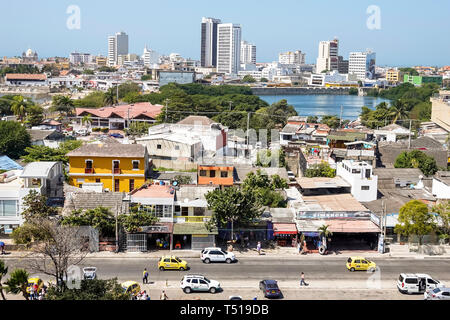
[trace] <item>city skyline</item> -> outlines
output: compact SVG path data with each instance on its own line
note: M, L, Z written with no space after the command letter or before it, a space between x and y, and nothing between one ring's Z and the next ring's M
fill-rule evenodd
M173 4L158 3L151 1L140 4L142 10L126 7L116 11L111 1L111 8L104 6L102 2L96 3L81 0L76 3L80 8L81 24L79 30L71 30L66 27L66 21L70 15L65 12L72 1L60 1L56 4L44 2L35 3L27 1L27 6L10 2L4 5L5 11L11 13L3 18L4 25L12 25L20 13L23 23L15 27L12 33L9 28L1 28L0 37L4 40L0 46L0 56L17 56L30 47L38 53L40 57L67 56L74 51L106 55L108 50L104 40L108 36L123 30L129 35L130 53L141 54L145 45L162 54L179 53L184 57L200 60L200 50L201 34L199 26L202 17L212 17L242 26L242 37L258 47L258 62L268 62L277 61L279 53L299 49L306 53L306 63L312 64L316 62L319 42L337 37L339 41L339 54L347 60L350 52L372 50L377 52L377 65L446 65L450 54L450 43L441 40L445 38L450 25L444 14L450 10L450 3L431 3L423 4L417 1L409 2L407 17L402 10L403 1L393 3L386 1L377 1L381 14L381 29L371 31L365 24L370 15L365 10L371 5L370 1L361 1L351 4L337 4L327 1L328 11L318 11L323 5L288 0L283 8L276 7L266 11L269 1L258 1L258 7L251 6L250 2L244 3L236 10L237 1L230 1L227 5L219 4L212 4L204 11L206 1L198 1L190 5L177 1L179 10L173 12L169 10ZM171 15L147 15L156 8L160 11L170 12ZM47 14L54 17L42 23L38 20ZM355 19L342 19L350 15ZM39 22L38 27L32 27L35 22ZM285 10L286 5L293 10ZM424 11L432 13L424 15ZM398 23L403 19L406 23Z

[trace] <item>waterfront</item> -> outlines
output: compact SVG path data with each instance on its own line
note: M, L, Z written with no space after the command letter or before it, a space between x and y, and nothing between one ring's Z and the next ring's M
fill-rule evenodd
M287 100L289 104L293 105L300 116L309 116L340 115L341 105L343 108L343 118L351 120L357 119L361 112L362 107L365 106L374 109L376 105L384 101L389 102L387 99L364 96L348 95L270 95L272 96L264 95L259 97L270 104L277 102L283 99Z

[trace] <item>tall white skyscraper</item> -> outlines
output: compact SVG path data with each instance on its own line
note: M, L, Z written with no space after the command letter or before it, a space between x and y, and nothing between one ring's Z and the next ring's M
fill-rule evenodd
M207 18L203 17L201 27L201 67L217 67L217 26L221 23L221 19Z
M246 41L241 41L241 48L240 63L245 64L256 64L256 46L253 44L249 43Z
M339 43L338 39L335 39L331 41L321 41L319 44L319 49L317 61L316 66L316 73L320 73L325 70L331 71L338 70L338 51Z
M293 64L298 65L305 64L305 53L303 53L299 50L293 52L292 51L284 52L279 54L279 63L282 64L288 64L292 65Z
M217 57L217 72L228 74L237 74L240 68L241 40L241 26L236 24L228 23L218 24L218 34Z
M109 36L108 39L108 62L109 66L119 65L118 64L119 60L119 56L123 56L128 55L129 45L128 35L124 32L119 32L121 33L117 33L113 36Z
M368 52L351 52L349 56L349 61L348 74L355 74L359 80L369 79L373 79L375 75L376 57L376 52L366 51Z
M151 67L158 64L160 55L155 51L151 49L148 49L147 45L144 49L143 56L142 54L142 59L144 62L144 66L149 67Z

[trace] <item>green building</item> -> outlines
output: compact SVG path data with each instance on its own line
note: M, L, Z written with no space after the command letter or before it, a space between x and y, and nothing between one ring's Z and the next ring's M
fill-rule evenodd
M442 86L443 80L442 76L413 76L405 73L404 78L404 83L408 82L413 84L416 86L421 86L422 84L429 83L435 83L439 85L440 86Z

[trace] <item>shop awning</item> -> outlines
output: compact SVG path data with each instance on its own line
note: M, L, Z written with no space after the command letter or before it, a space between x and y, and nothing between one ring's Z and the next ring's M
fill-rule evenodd
M209 230L206 227L204 223L175 223L173 229L173 234L176 235L217 235L218 233L217 229Z
M336 233L380 233L381 231L379 227L369 220L330 220L332 219L326 221L326 223L329 227L328 228L331 232Z
M285 234L291 234L295 235L298 233L296 225L292 223L293 224L281 223L275 223L273 224L274 236Z

